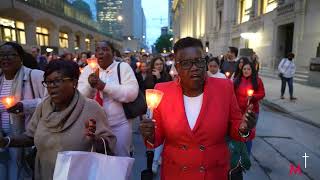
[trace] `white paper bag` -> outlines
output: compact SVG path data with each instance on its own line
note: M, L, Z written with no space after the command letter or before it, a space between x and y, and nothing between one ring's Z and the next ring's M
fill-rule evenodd
M65 151L63 152L59 152L57 157L53 179L54 180L125 180L129 179L134 160L133 158L126 157L122 157L110 156L102 154L92 152L72 151Z

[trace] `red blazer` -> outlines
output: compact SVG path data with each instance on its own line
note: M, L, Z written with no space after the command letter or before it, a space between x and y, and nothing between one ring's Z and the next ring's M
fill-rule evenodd
M238 131L239 126L242 121L242 115L237 103L233 88L232 82L227 79L207 78L204 89L203 101L200 113L195 126L193 130L190 129L185 113L182 90L180 85L175 81L157 84L156 89L161 90L164 94L163 98L157 109L154 110L154 119L156 120L155 139L154 148L164 143L164 148L162 156L161 180L227 180L227 176L230 165L230 157L228 147L226 143L226 136L230 136L232 139L244 141L244 139L239 136ZM152 147L146 143L147 147Z
M253 89L251 81L251 78L245 79L247 78L242 77L241 79L241 83L240 83L238 88L235 91L238 103L239 106L243 114L246 111L248 100L247 90L249 89ZM253 106L253 110L255 113L259 113L259 101L263 99L265 97L265 93L264 86L262 80L258 77L257 81L258 85L258 89L256 90L254 90L253 98L251 102L253 103L254 107Z

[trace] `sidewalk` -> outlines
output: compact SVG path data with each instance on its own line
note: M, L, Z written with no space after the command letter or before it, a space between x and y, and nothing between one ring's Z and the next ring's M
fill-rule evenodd
M292 115L298 119L306 122L315 126L320 127L320 88L317 88L296 83L294 83L294 96L298 98L296 101L290 101L289 99L288 86L286 87L285 100L280 99L280 91L281 83L280 79L276 79L268 77L262 76L262 78L266 92L266 96L263 101L263 104L270 107L275 108L278 110Z

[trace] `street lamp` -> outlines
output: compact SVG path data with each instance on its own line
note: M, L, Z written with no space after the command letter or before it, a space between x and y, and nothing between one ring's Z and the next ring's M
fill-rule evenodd
M128 37L128 40L131 41L131 37Z
M117 20L121 22L123 19L123 18L120 14L117 18Z

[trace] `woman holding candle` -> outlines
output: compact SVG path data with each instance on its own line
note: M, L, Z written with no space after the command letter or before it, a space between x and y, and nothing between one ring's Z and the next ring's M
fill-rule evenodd
M129 64L114 61L113 47L111 43L107 41L101 41L97 43L96 48L97 68L93 69L89 66L84 67L84 72L80 75L78 90L84 95L90 98L101 97L101 103L107 115L107 119L113 132L117 138L115 149L115 154L119 156L130 156L132 140L132 120L126 118L122 104L123 103L133 102L138 97L139 86L134 73ZM119 83L118 72L118 65L119 67L121 80L121 84Z
M158 56L160 57L156 57L151 60L150 69L151 73L150 71L147 76L145 81L145 85L146 89L153 89L156 84L158 83L171 81L172 80L170 75L169 75L165 69L165 63L162 57Z
M232 84L229 80L214 78L206 78L206 62L204 56L203 46L200 40L188 37L179 40L174 46L175 64L180 80L157 84L155 88L163 92L163 96L160 103L153 113L153 121L146 119L140 123L140 127L141 133L148 147L157 147L164 142L164 147L162 158L161 179L166 180L174 180L178 179L189 180L199 179L208 180L214 179L227 180L228 174L230 167L230 156L227 143L225 137L229 135L233 139L241 141L251 137L250 132L255 125L255 115L251 112L252 104L243 117L237 103Z
M249 60L247 57L243 57L239 58L239 59L236 64L236 69L234 74L234 78L232 79L236 79L239 75L242 70L242 68L245 61L246 63L250 61Z
M30 121L24 134L0 138L0 147L26 147L35 145L37 149L35 176L35 180L51 180L53 177L55 163L58 152L63 151L90 151L92 146L96 148L98 152L104 152L104 147L101 138L105 139L108 153L112 154L114 145L116 140L112 133L105 113L102 108L93 101L84 97L77 90L78 77L80 73L78 65L74 61L56 60L50 62L46 68L44 76L43 86L47 88L49 96L42 101L37 108Z
M44 96L45 92L45 88L41 84L43 77L43 72L39 70L31 70L23 65L25 52L19 44L11 42L7 42L0 46L0 97L1 101L0 106L0 137L16 135L22 134L25 130L25 126L29 121L36 107ZM29 168L25 166L24 155L26 151L30 151L30 149L18 149L6 147L0 149L0 180L17 180L29 175L28 174Z
M259 109L259 102L264 98L265 94L264 86L262 80L258 77L257 72L253 63L249 62L248 60L244 60L243 67L238 76L234 81L234 86L238 104L243 114L244 113L245 113L248 107L248 102L249 102L253 104L253 111L256 115L258 121ZM251 141L246 142L246 143L249 155L250 153L251 155L252 142L253 141ZM252 132L253 135L255 135L255 128Z

